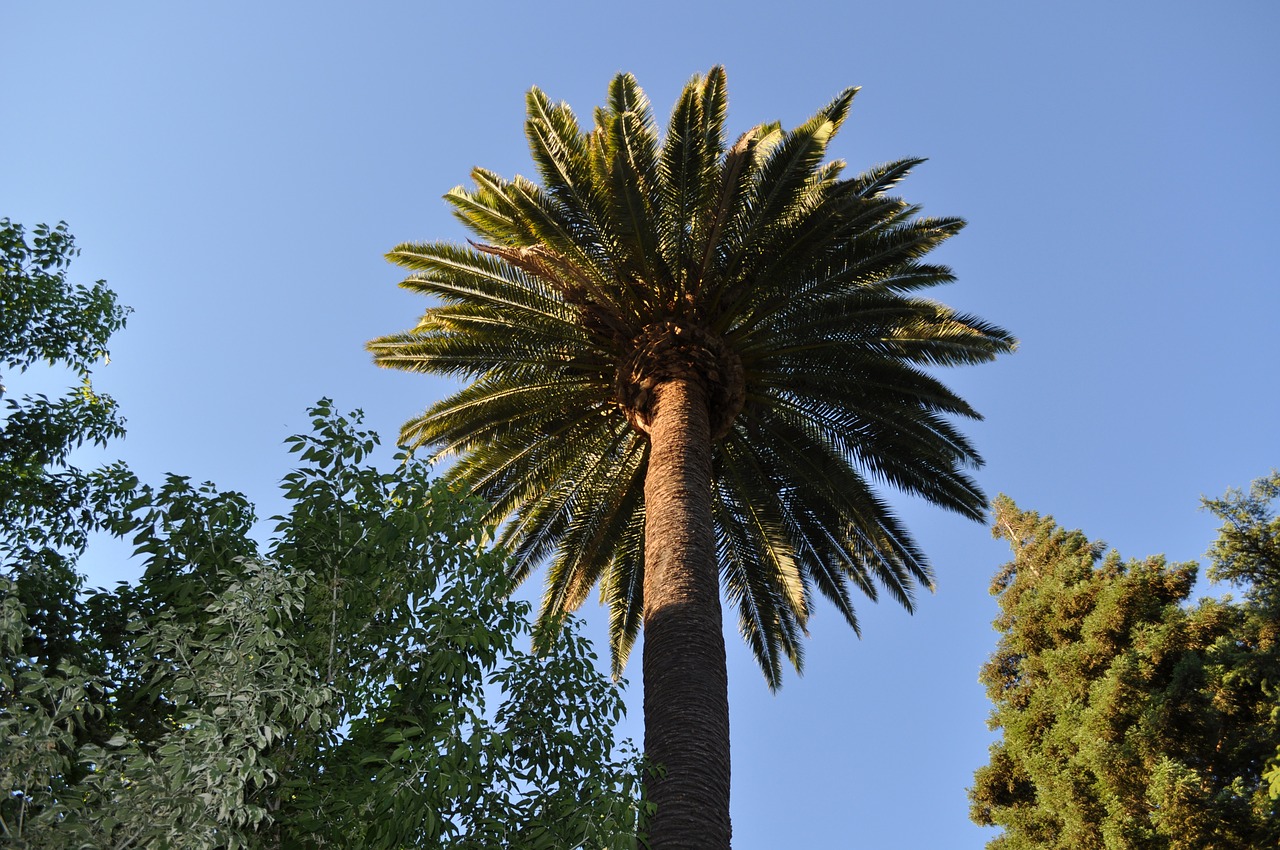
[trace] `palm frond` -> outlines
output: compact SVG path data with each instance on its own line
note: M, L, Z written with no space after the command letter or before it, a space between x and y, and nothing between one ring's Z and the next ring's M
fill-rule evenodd
M620 678L641 628L644 601L643 592L644 566L644 515L641 509L633 515L630 523L617 540L612 561L601 581L600 598L610 609L609 630L613 677Z

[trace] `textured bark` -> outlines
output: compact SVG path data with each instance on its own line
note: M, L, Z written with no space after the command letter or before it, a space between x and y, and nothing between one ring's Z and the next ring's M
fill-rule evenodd
M648 428L651 445L645 484L645 538L643 675L646 755L666 773L648 780L649 800L658 807L649 827L650 850L728 850L730 843L729 796L730 769L727 676L711 503L711 437L706 392L697 380L669 379L657 385Z

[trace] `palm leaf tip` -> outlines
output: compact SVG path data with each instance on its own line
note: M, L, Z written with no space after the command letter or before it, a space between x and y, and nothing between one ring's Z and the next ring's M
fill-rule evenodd
M802 129L816 122L829 122L831 126L829 134L834 135L841 128L849 113L854 99L862 87L848 87L843 90L828 104L816 113L814 117L802 127Z

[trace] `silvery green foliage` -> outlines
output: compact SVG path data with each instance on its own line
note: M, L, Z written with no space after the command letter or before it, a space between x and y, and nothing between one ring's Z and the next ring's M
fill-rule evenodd
M184 623L169 609L147 622L139 622L133 648L144 678L165 682L173 708L172 729L155 742L119 737L88 753L96 767L90 781L98 798L89 818L112 846L176 846L199 848L254 846L253 832L269 821L270 789L279 783L283 751L274 745L297 725L317 729L333 726L332 698L327 688L317 685L289 631L305 602L306 579L266 563L246 562L241 575L225 575L227 588L204 609L209 618L199 623Z
M65 820L76 820L75 795L68 790L65 779L70 771L86 716L101 709L91 698L90 691L97 683L82 676L79 670L66 663L49 673L23 654L23 639L29 630L24 609L12 580L0 577L0 707L0 788L6 792L0 812L0 836L15 847L54 846L52 840Z

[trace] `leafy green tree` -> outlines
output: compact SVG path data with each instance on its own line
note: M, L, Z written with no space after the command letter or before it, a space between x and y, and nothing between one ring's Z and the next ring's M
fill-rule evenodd
M531 637L528 605L509 598L502 553L489 545L483 506L429 480L427 464L408 460L387 474L362 461L377 439L323 402L314 411L315 432L290 441L301 462L282 484L290 506L264 552L248 539L254 513L242 497L173 477L161 488L138 487L129 524L146 569L141 582L115 591L131 611L130 635L104 677L63 663L54 672L17 651L30 628L11 582L3 588L0 736L11 744L0 757L8 801L0 827L17 846L117 847L622 848L634 846L638 817L636 760L618 749L613 730L624 709L617 687L596 671L590 646L566 624L542 640L546 650L535 654L516 645ZM115 704L114 734L107 741L82 743L79 726L106 713Z
M492 548L481 505L430 479L425 463L406 461L385 474L366 462L378 439L323 401L313 412L314 433L289 441L300 461L282 485L289 508L265 548L253 538L254 508L243 496L171 475L160 487L140 486L122 465L85 474L66 463L71 450L86 441L103 442L122 430L112 402L88 389L87 370L125 316L104 284L74 288L64 278L73 243L65 228L36 228L30 246L21 227L3 221L5 363L21 371L42 357L78 370L87 383L64 402L11 401L0 447L3 569L0 573L0 844L17 847L116 848L155 847L632 848L640 815L637 760L613 736L623 708L617 688L596 672L590 647L569 624L541 636L542 654L518 647L531 636L528 606L509 599L502 552ZM95 529L131 536L146 570L140 582L86 595L75 562Z
M447 243L401 244L387 257L412 272L402 286L438 299L413 330L369 343L377 364L468 378L474 383L404 425L401 441L458 459L449 476L487 499L515 556L511 577L520 582L544 557L551 560L540 617L548 623L579 607L596 584L610 608L614 670L620 670L642 627L646 755L666 770L650 783L653 847L727 848L730 840L728 705L720 601L721 583L771 688L780 684L784 661L801 667L803 636L816 590L857 629L851 589L876 597L879 586L910 609L915 586L933 584L925 558L870 482L884 481L976 520L984 516L985 499L965 471L979 456L949 419L978 415L923 368L987 361L1014 346L1007 332L912 293L953 280L950 270L921 259L963 226L958 218L927 218L889 192L920 159L898 160L849 179L824 155L855 97L850 88L794 131L763 123L727 144L725 72L717 67L684 87L662 140L648 101L632 76L617 75L590 131L581 130L571 110L535 88L529 93L526 131L542 184L474 169L474 186L446 194L458 218L482 240L467 247Z
M1159 558L1127 562L1077 531L1065 531L1050 518L1019 510L1008 498L997 499L995 533L1010 542L1015 557L995 578L991 590L1000 600L1000 645L980 676L995 707L990 724L1003 733L970 791L975 822L1004 829L988 846L995 850L1091 850L1182 850L1274 847L1280 840L1280 807L1262 775L1280 740L1279 692L1280 656L1274 607L1267 609L1267 587L1274 587L1276 562L1259 560L1257 544L1274 546L1275 521L1265 510L1275 491L1256 487L1250 500L1235 494L1206 504L1227 522L1212 550L1211 575L1249 582L1245 603L1211 599L1186 607L1198 571L1194 563L1171 565Z
M89 376L95 363L105 358L108 339L124 325L128 313L102 281L87 286L69 281L69 266L78 251L65 223L27 229L5 217L0 220L0 452L0 582L4 587L4 635L0 645L7 658L27 660L5 665L9 673L34 677L21 697L0 682L0 710L9 711L19 702L21 733L0 745L27 767L23 777L0 771L0 787L7 789L73 782L85 772L79 764L65 762L63 755L89 742L108 739L110 723L101 712L84 712L85 682L57 673L63 667L102 676L124 630L120 612L106 600L80 605L83 582L76 565L90 535L120 516L133 480L120 464L86 472L69 462L72 452L87 443L103 445L124 431L113 399L94 391ZM40 361L73 376L80 384L57 399L43 394L11 396L5 380L23 374ZM7 794L0 802L0 815L7 823L28 813L22 801ZM57 764L65 770L49 772Z
M69 454L86 443L101 445L124 433L114 400L93 390L89 378L93 364L106 357L108 339L123 326L128 314L102 280L88 286L68 281L69 262L79 253L65 223L52 227L38 225L30 232L5 217L0 220L0 400L5 404L0 428L0 571L14 580L33 627L26 650L54 666L65 657L82 664L91 663L84 653L97 650L76 639L76 623L69 616L82 585L75 566L89 536L119 511L114 508L130 481L126 471L117 466L86 472L68 463ZM80 386L53 400L42 394L6 398L5 373L22 373L40 360L70 371L80 379Z

